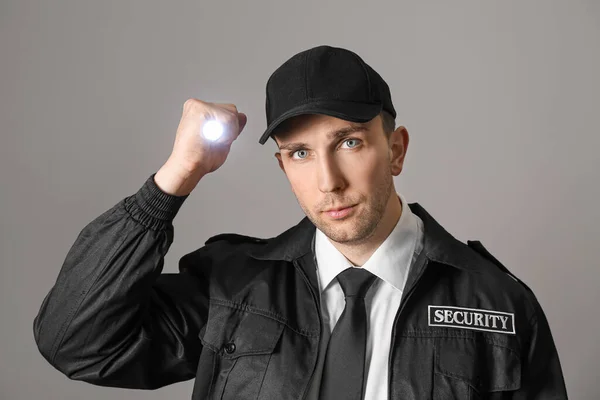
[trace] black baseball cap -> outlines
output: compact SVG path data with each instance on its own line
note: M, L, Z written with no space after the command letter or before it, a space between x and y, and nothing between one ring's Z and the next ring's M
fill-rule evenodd
M396 118L396 112L393 106L388 85L377 72L366 63L355 53L347 49L325 45L321 45L301 52L293 56L276 69L267 81L265 106L267 123L267 128L258 142L264 145L276 127L289 118L303 114L323 114L354 122L368 122L384 110Z

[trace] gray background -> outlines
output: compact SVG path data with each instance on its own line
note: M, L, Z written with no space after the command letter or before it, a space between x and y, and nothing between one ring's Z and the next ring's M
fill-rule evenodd
M170 155L184 100L192 96L210 102L231 102L248 115L248 124L221 169L205 178L187 200L175 220L175 240L165 260L167 271L176 271L179 257L201 246L209 236L226 231L269 237L286 229L304 216L273 154L277 150L272 140L262 147L257 140L265 128L265 83L272 71L298 51L323 43L356 51L388 81L398 114L397 123L405 125L411 136L405 166L396 183L409 202L419 202L449 231L462 241L478 239L513 272L531 286L545 310L557 344L571 399L596 399L600 394L597 382L600 352L597 339L600 331L598 248L600 241L598 119L600 112L600 6L598 1L321 1L44 1L2 0L0 4L0 176L1 180L0 387L0 399L190 399L193 380L151 392L104 388L69 380L48 365L36 349L32 332L32 321L78 233L91 220L136 190Z

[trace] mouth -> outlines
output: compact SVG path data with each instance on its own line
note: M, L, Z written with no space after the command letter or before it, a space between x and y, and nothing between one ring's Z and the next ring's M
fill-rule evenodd
M351 205L353 206L338 207L334 208L324 211L325 214L334 219L341 219L346 217L350 215L354 210L356 205Z
M329 209L324 211L325 212L336 212L349 208L353 207L355 205L350 205L348 206L342 206Z

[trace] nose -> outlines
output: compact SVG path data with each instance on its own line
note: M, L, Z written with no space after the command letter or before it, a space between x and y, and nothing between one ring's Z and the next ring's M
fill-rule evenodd
M334 156L326 155L319 158L317 170L317 179L320 192L333 192L338 191L344 188L346 184L344 176Z

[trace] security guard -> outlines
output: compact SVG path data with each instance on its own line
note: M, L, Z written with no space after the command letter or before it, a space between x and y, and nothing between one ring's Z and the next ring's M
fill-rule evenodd
M401 173L408 143L406 128L393 129L396 115L387 83L353 51L321 45L294 55L273 73L267 83L266 111L268 127L258 142L264 144L270 136L281 150L275 155L307 217L276 237L264 239L229 233L211 237L204 245L180 258L179 273L162 273L164 258L174 238L173 220L186 198L205 175L219 169L248 119L234 105L209 103L190 98L185 104L171 156L159 171L151 175L139 190L90 222L79 234L34 322L34 335L40 351L47 361L71 379L112 387L154 389L195 377L192 399L567 399L559 358L546 317L533 292L475 240L464 243L453 237L419 203L410 203L394 189L393 177ZM213 143L198 136L203 122L212 119L222 121L226 134Z

